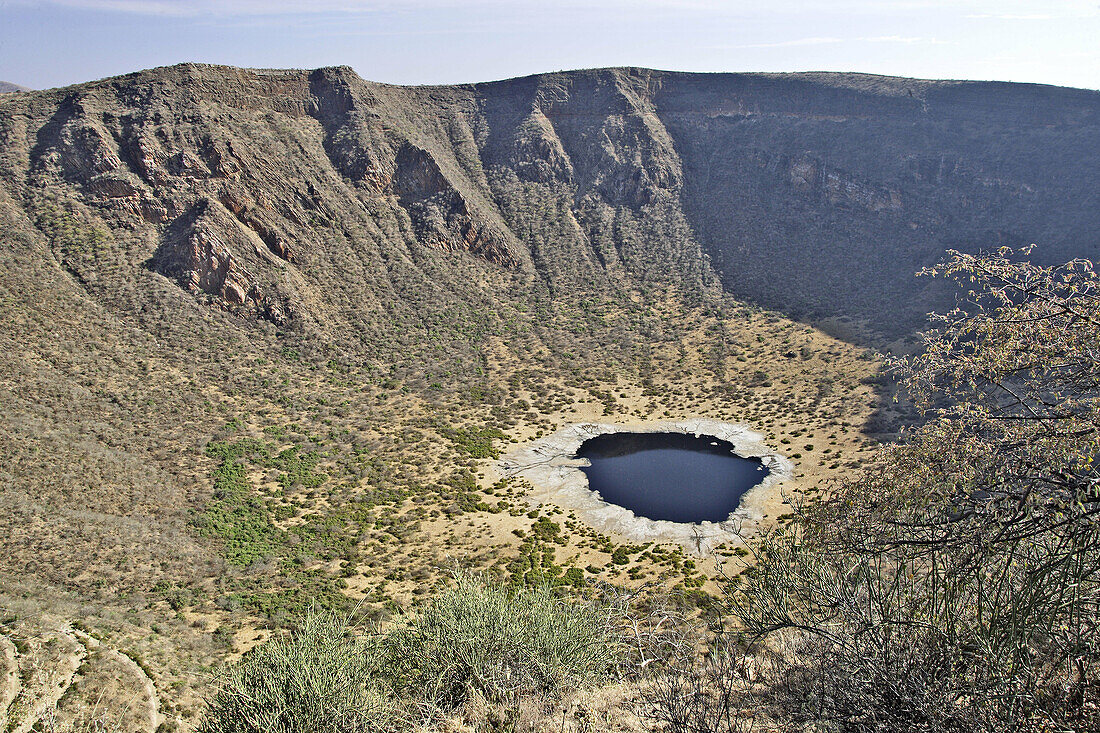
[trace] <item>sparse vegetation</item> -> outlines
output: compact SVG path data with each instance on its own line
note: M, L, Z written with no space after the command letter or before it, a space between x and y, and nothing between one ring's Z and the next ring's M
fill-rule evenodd
M331 731L335 733L357 733L388 730L396 714L393 703L377 685L373 676L373 657L368 644L352 635L347 616L314 610L304 616L291 635L272 640L247 653L242 660L226 668L217 680L217 691L213 694L198 730L202 733L295 733L307 731Z
M312 609L290 635L268 641L225 669L199 729L203 733L270 733L323 730L342 731L392 730L434 720L477 698L488 702L505 715L514 715L523 701L535 701L543 707L571 691L597 683L625 659L616 613L591 603L561 599L546 587L518 590L459 571L450 586L436 595L424 609L396 619L387 630L366 634L350 627L348 617Z
M523 480L498 480L493 459L569 422L710 418L747 422L799 463L787 507L779 495L762 498L762 527L787 521L794 548L806 547L807 518L834 505L831 486L876 457L874 436L893 438L912 418L871 346L912 354L912 337L887 343L875 329L901 332L939 296L908 279L940 241L1050 240L1049 256L1076 251L1069 237L1092 231L1096 166L1077 151L1095 148L1090 102L1060 89L1005 126L961 100L985 87L830 76L747 84L745 114L714 110L732 92L726 77L683 78L622 68L448 89L375 86L345 69L276 73L187 65L0 100L0 602L21 702L58 694L59 726L98 701L127 708L125 730L189 730L200 717L210 669L243 653L240 675L311 661L305 639L329 639L325 659L341 659L372 640L325 631L353 608L386 635L398 627L415 654L443 647L461 605L523 611L564 624L592 609L563 600L598 583L667 589L692 622L718 614L715 564L678 548L601 535L547 503ZM523 728L501 673L532 697L600 679L603 662L569 661L544 622L538 634L505 625L531 651L522 670L489 658L458 687L420 698L377 670L308 670L320 696L347 673L389 696L368 725L440 724L424 712L467 701L446 725L488 699L500 700L485 729ZM453 559L502 583L460 598L439 593ZM591 731L603 719L573 699L569 714L528 727ZM1029 150L1023 164L1004 155Z
M609 610L586 602L566 600L553 593L547 585L515 590L496 582L479 580L469 574L459 573L453 586L436 597L427 607L396 622L396 628L385 635L380 643L385 674L398 688L446 709L459 706L476 694L492 702L514 704L529 696L549 702L574 689L597 682L613 669L622 653L615 635L619 622Z
M1100 499L1095 458L1100 448L1100 280L1088 262L1076 261L1056 269L1010 260L1011 251L988 256L957 255L930 273L949 275L969 290L971 306L940 317L920 356L899 363L919 404L933 410L932 418L900 445L884 450L877 465L833 491L824 502L804 505L792 527L774 530L758 545L744 572L730 579L726 597L747 647L726 630L709 660L670 682L657 706L675 730L696 730L700 721L723 730L739 729L738 709L759 709L794 730L808 720L850 731L918 729L931 731L1092 730L1100 720L1095 643L1100 595Z

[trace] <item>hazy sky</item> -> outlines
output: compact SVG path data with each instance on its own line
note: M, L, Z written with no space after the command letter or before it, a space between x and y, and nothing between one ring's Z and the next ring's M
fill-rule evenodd
M1100 89L1100 0L543 0L316 0L0 0L0 79L38 88L64 85L155 66L191 61L258 67L307 68L348 63L365 79L397 83L444 83L491 80L552 70L623 65L694 71L858 71L905 76L1026 81Z

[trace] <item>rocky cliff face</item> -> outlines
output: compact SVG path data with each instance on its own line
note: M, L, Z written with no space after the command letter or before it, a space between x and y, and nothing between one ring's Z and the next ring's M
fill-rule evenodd
M227 312L338 338L386 328L381 319L418 320L437 301L492 302L494 287L578 294L658 282L690 293L721 283L738 296L801 316L845 315L866 318L879 330L896 333L916 326L940 297L911 276L946 250L1038 243L1044 260L1098 255L1100 96L1096 92L1025 85L919 81L855 75L694 75L623 69L563 73L469 86L404 88L366 82L347 68L276 72L183 64L54 91L12 96L0 102L3 185L41 231L57 241L57 211L105 237L92 256L72 243L53 246L63 264L88 287L111 291L111 278L149 272ZM493 283L473 296L470 281Z

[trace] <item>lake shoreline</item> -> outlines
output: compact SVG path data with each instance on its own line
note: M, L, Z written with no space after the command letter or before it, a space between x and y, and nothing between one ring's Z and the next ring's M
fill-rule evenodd
M740 545L745 537L754 533L763 518L761 507L780 490L780 485L794 476L794 463L766 445L763 436L746 425L703 418L624 424L588 422L572 424L509 453L497 460L497 468L504 477L522 477L534 486L526 498L534 505L551 504L575 512L578 518L599 531L618 535L633 543L660 542L677 543L696 555L707 556L721 544ZM628 509L605 501L589 487L588 478L581 469L589 461L574 456L586 440L609 433L677 433L711 437L732 444L740 457L759 459L768 469L768 475L743 495L737 508L724 521L691 523L654 520L638 516Z

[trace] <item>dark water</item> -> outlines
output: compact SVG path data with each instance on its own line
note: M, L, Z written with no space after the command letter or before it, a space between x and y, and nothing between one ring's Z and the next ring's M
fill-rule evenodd
M630 509L637 515L651 519L691 523L703 521L722 522L735 510L742 494L768 476L768 470L759 459L735 456L733 444L712 437L670 433L609 433L586 440L577 451L577 457L590 459L592 465L584 468L591 489L597 491L605 501Z

